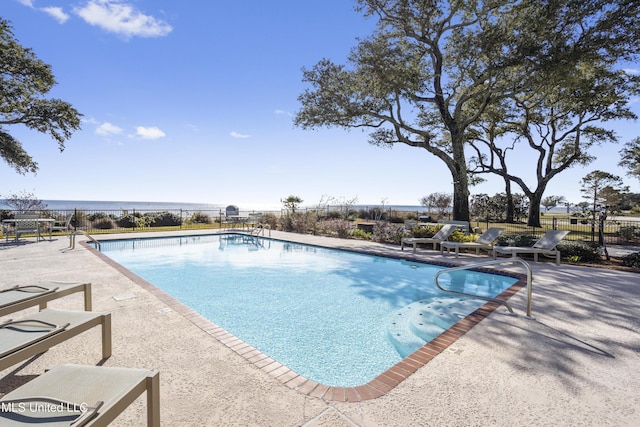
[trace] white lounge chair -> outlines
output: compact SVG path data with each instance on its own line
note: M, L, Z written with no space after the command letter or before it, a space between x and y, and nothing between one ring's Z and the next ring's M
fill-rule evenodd
M79 427L84 426L107 426L145 391L147 400L147 426L152 427L160 427L159 372L145 369L76 365L61 365L54 367L45 373L7 394L1 399L0 426L50 425Z
M38 305L41 310L47 307L47 302L78 292L84 292L84 307L85 311L92 311L92 305L91 283L67 282L45 282L40 284L16 286L0 290L0 317Z
M498 253L505 254L510 254L514 259L518 253L523 254L534 254L534 262L538 262L538 255L541 254L549 256L555 256L556 260L556 265L560 265L561 252L556 249L556 247L559 243L571 231L559 230L549 230L531 247L505 246L493 246L493 259L496 259Z
M432 243L434 251L436 249L437 245L448 239L451 234L459 227L453 224L445 224L433 237L427 238L401 238L401 250L403 250L405 245L411 244L413 247L413 251L415 254L418 243Z
M481 234L477 240L473 242L453 242L447 241L441 243L441 254L446 248L449 255L451 249L455 249L455 256L458 257L460 248L475 248L477 255L480 249L491 251L493 246L493 243L505 229L503 228L489 228L485 233Z
M48 308L34 314L15 321L10 321L0 324L0 371L29 358L44 352L52 347L96 326L101 325L102 331L102 355L104 360L110 357L112 352L111 329L111 318L110 313L63 310Z

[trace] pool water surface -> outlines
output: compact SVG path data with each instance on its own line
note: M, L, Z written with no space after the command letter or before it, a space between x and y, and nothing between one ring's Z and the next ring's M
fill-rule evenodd
M344 387L364 384L389 368L430 339L429 334L438 333L446 316L438 311L437 327L422 323L429 313L426 308L445 303L458 309L462 304L471 311L485 303L479 300L455 297L456 301L436 288L433 279L435 273L445 267L237 234L105 241L101 242L102 253L244 341L302 376L327 385ZM493 298L516 282L517 278L470 271L458 271L441 276L441 285L454 290ZM405 326L398 321L409 314L423 316L412 326Z

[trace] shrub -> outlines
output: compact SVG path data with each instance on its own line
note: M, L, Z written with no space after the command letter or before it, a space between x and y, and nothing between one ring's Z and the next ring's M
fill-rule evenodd
M439 226L424 225L420 225L413 228L412 233L413 237L422 238L428 238L433 237L441 227Z
M182 224L182 220L180 216L169 212L155 212L144 215L145 221L148 226L154 227L175 226L179 226Z
M109 217L106 213L102 212L97 212L87 215L87 219L92 222L105 218L109 218Z
M534 235L517 235L519 234L505 235L503 234L498 237L496 244L498 246L532 246L540 239Z
M329 220L323 221L323 228L330 233L340 238L345 238L349 236L352 226L350 222L345 220L339 219Z
M451 235L449 240L456 242L473 242L478 239L479 235L475 234L466 234L463 232L459 230L455 230Z
M126 214L116 220L117 226L124 228L141 228L147 226L146 219L141 216L143 215L137 212L132 214Z
M367 232L361 229L352 229L350 233L351 237L361 239L369 240L371 237L372 233Z
M617 234L627 240L630 241L634 240L634 238L640 236L640 227L634 226L621 226L617 232L616 234Z
M213 222L210 216L206 214L204 214L200 212L195 212L189 219L188 221L192 223L203 224L210 224Z
M640 269L640 253L636 252L625 256L621 259L621 263L623 266L632 267L638 269Z
M557 245L557 249L561 252L562 257L571 262L598 263L602 260L598 250L598 245L594 243L587 243L579 241L564 241Z
M276 215L272 213L266 213L261 216L260 222L264 224L268 224L271 228L275 230L277 226L278 222L278 219Z
M372 236L371 234L371 239L377 242L382 243L389 243L400 244L401 238L405 236L405 231L404 226L395 225L385 221L377 221L374 226Z
M332 210L327 212L326 217L328 219L338 219L342 218L342 212L341 212L338 210Z
M97 229L111 229L115 228L115 224L113 220L110 218L105 216L97 219L94 221L92 221L92 228Z

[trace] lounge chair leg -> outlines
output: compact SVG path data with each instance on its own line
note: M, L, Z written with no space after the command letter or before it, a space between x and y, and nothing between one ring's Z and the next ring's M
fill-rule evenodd
M150 427L160 427L160 406L159 373L157 373L153 376L147 378L147 425Z
M111 314L107 313L103 318L102 327L102 350L103 348L102 355L103 359L109 358L112 354L112 345L111 322Z
M92 311L92 294L91 283L86 283L84 286L84 299L85 311Z

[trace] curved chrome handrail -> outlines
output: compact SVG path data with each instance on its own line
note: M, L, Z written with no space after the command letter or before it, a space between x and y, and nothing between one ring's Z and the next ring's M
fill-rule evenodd
M98 241L86 232L81 230L75 230L70 236L70 241L71 239L70 245L71 249L75 249L75 237L77 234L81 234L87 236L89 240L90 240L95 243L98 250L99 251L101 251L101 247L99 241Z
M444 292L495 302L505 305L510 313L514 313L511 307L507 302L503 300L450 290L444 288L439 284L438 277L442 274L453 272L453 271L466 270L492 265L517 262L521 263L525 268L527 272L527 302L526 315L531 318L532 292L532 269L530 265L521 258L512 258L508 259L494 260L462 266L453 267L438 271L435 276L435 283L438 288Z

